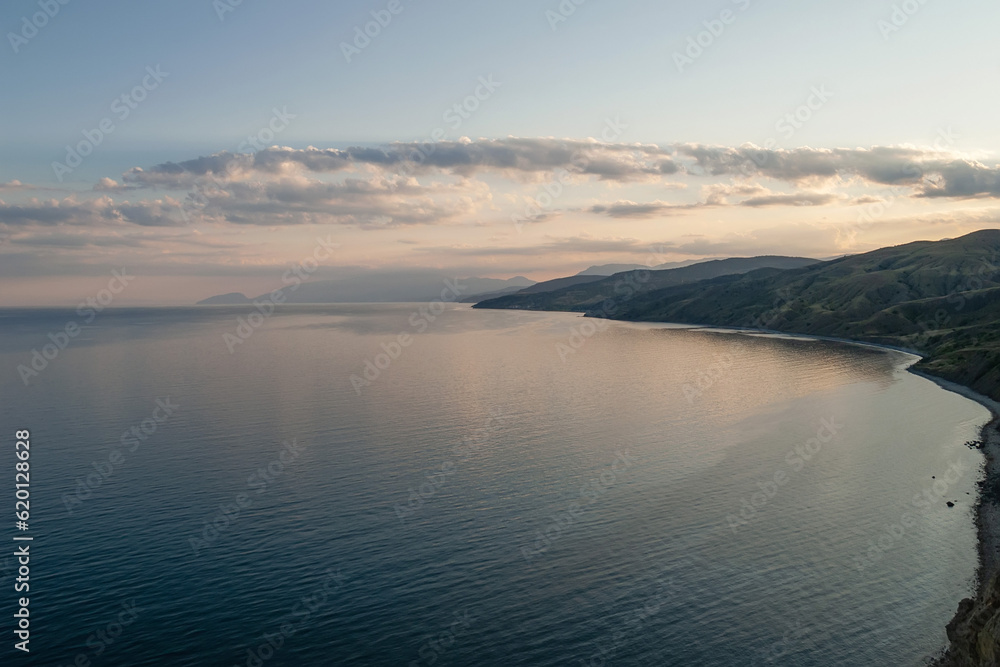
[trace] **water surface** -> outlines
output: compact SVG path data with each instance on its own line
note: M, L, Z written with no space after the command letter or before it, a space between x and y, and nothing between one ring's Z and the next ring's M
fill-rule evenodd
M1 424L32 430L33 640L28 665L70 665L80 653L95 665L258 665L374 665L918 665L945 645L944 626L972 585L977 558L972 505L982 457L963 446L988 418L985 409L903 370L914 359L905 354L842 344L663 326L588 321L571 314L476 310L456 305L430 322L413 304L285 307L236 345L238 308L122 310L102 313L25 387L16 369L77 316L71 311L0 311ZM134 600L135 617L110 644L99 637L121 613ZM3 572L7 591L14 575L9 556ZM179 407L157 411L157 399Z

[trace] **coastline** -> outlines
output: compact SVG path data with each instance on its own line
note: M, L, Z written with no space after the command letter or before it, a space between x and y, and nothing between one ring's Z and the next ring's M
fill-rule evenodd
M1000 403L980 394L965 386L920 371L909 369L910 372L930 380L947 390L957 393L986 407L991 412L991 419L980 429L980 439L983 444L982 452L984 456L984 479L978 495L976 507L976 520L979 545L979 565L977 576L976 595L982 597L989 582L1000 570L1000 506L995 499L988 497L987 491L991 486L990 481L1000 479L1000 470L998 466L1000 450Z
M964 385L917 370L910 364L905 371L934 382L943 389L958 394L983 406L990 412L990 418L980 429L979 438L982 443L981 451L984 457L983 477L979 484L975 508L978 554L978 564L972 597L962 599L956 606L956 613L945 628L949 643L937 655L930 659L929 667L979 667L983 665L1000 666L1000 614L996 611L1000 601L1000 499L1000 403ZM928 356L920 351L864 341L760 329L750 329L707 326L699 326L691 328L784 336L879 348L888 351L907 353L922 359Z
M979 558L975 588L975 597L982 599L992 578L1000 572L1000 494L995 498L988 497L987 490L1000 483L1000 403L964 385L918 370L911 364L905 371L934 382L944 390L956 393L985 407L992 416L980 429L980 439L983 444L981 451L984 457L984 476L977 495L975 513ZM690 325L692 329L715 330L740 334L768 334L870 347L913 355L922 359L928 355L917 350L882 344L834 337L784 332L775 330L705 325Z
M964 385L918 370L911 364L905 371L931 381L947 391L956 393L985 407L992 417L980 428L980 440L983 444L984 472L976 500L975 519L977 529L979 560L974 594L980 599L985 598L990 580L1000 572L1000 494L995 498L989 497L986 492L996 485L1000 486L1000 403ZM792 333L763 329L752 329L698 325L691 328L741 333L769 334L871 347L913 355L924 359L926 355L916 350L870 342L824 336Z
M970 596L955 602L956 611L945 627L948 643L935 654L927 656L924 663L925 667L1000 667L1000 403L970 387L914 368L917 362L930 357L927 353L918 350L868 341L741 326L726 326L676 322L599 318L630 324L671 326L684 329L733 334L771 336L830 342L876 349L913 356L916 360L905 367L906 371L935 383L941 388L976 402L988 410L990 417L979 429L980 450L984 457L982 478L977 484L974 519L976 524L978 565ZM540 311L573 313L584 318L594 316L576 311Z
M1000 589L1000 493L1000 419L1000 403L980 394L965 386L919 371L910 371L932 381L943 388L980 403L991 412L991 420L981 427L980 436L984 458L984 474L979 489L975 511L979 551L979 563L974 597L966 598L959 602L955 615L946 627L949 645L932 663L929 667L975 667L1000 664L1000 614L998 608Z
M972 597L958 601L956 614L946 627L949 644L928 662L930 667L978 667L982 665L1000 665L1000 582L1000 403L964 385L918 370L911 364L905 371L934 382L943 389L958 394L983 406L990 412L990 418L980 429L981 451L984 457L983 479L979 482L975 510L978 550L978 564ZM909 354L922 359L928 355L916 350L864 341L763 329L706 325L685 325L694 330L715 330L723 333L772 335L835 342Z

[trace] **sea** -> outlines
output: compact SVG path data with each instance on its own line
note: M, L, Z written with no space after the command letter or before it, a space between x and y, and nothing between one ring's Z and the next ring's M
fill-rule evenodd
M0 435L9 545L1 559L4 665L120 666L670 666L786 665L800 667L924 665L946 646L945 625L976 585L977 547L974 511L983 455L967 445L989 418L985 408L905 370L918 359L904 352L846 343L686 326L602 321L567 313L477 310L461 304L353 304L320 306L149 308L103 310L9 309L0 311ZM30 521L18 528L15 513L16 440L30 443ZM28 598L30 653L15 649L21 598ZM27 580L16 552L30 551Z

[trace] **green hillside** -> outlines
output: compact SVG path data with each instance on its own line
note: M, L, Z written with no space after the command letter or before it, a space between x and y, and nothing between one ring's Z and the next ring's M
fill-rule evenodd
M589 314L627 320L661 321L761 328L785 332L839 337L894 345L917 350L927 355L917 368L971 387L1000 400L1000 230L983 230L957 239L935 242L917 242L790 270L766 269L640 293L610 309L606 303Z
M474 307L481 308L576 311L585 312L609 299L620 299L624 297L677 285L694 283L698 281L725 275L740 274L765 267L771 267L784 269L796 268L816 263L814 259L791 257L766 256L750 258L734 258L722 260L712 260L678 268L661 270L636 270L624 272L596 280L588 279L581 281L579 276L548 281L512 294L482 301Z

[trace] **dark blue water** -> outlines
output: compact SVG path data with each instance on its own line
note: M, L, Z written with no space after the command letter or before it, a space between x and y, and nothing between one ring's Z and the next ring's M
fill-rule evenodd
M15 429L31 430L31 654L15 656L13 633L4 630L3 664L50 665L918 665L945 644L943 627L972 583L976 563L973 503L980 455L961 446L987 417L984 409L903 370L912 357L840 344L613 323L596 329L574 315L478 311L456 306L421 330L411 320L413 305L285 307L236 345L238 308L125 310L102 313L24 385L18 368L77 316L71 311L0 311L0 429L11 470ZM13 558L1 561L6 618L16 610ZM13 472L0 491L13 497Z

